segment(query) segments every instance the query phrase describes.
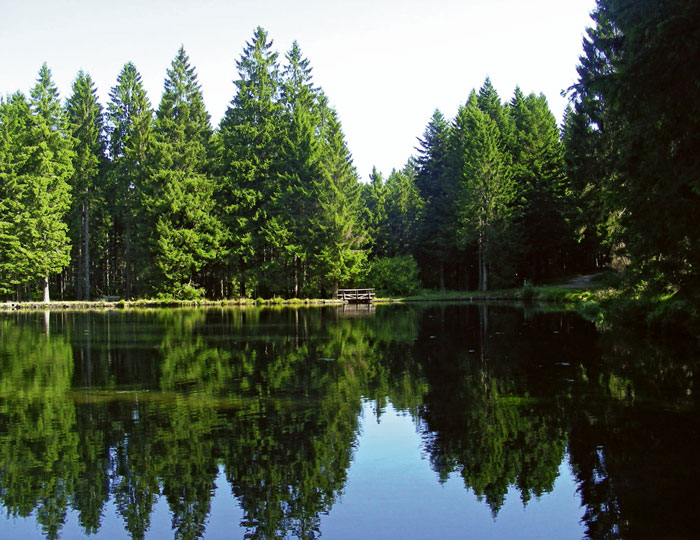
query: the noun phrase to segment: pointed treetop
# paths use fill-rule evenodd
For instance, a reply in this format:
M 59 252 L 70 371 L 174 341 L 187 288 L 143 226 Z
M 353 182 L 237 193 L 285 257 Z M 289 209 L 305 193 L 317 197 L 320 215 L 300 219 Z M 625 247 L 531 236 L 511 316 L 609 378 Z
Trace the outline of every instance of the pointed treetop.
M 60 121 L 61 115 L 61 109 L 58 90 L 52 80 L 51 73 L 46 63 L 43 63 L 39 71 L 36 84 L 30 92 L 32 108 L 33 112 L 41 117 L 51 125 L 56 125 Z

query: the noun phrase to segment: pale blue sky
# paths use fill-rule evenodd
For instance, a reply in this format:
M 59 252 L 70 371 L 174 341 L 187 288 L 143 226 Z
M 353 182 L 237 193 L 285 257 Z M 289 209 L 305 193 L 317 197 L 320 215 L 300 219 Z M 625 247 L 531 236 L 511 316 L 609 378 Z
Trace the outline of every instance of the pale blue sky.
M 141 74 L 154 109 L 160 100 L 165 72 L 182 43 L 197 71 L 212 122 L 216 126 L 234 94 L 235 62 L 258 24 L 267 30 L 282 58 L 295 38 L 312 65 L 316 84 L 322 86 L 339 115 L 361 179 L 366 179 L 373 165 L 387 175 L 392 168 L 400 168 L 412 153 L 435 107 L 451 118 L 472 88 L 479 88 L 488 74 L 503 101 L 509 99 L 517 83 L 524 92 L 544 92 L 555 115 L 560 119 L 567 103 L 559 94 L 576 80 L 575 68 L 595 0 L 361 0 L 340 2 L 316 0 L 291 2 L 283 0 L 140 0 L 0 0 L 0 95 L 20 90 L 27 93 L 34 83 L 39 67 L 46 60 L 63 99 L 67 97 L 79 68 L 89 72 L 95 80 L 103 106 L 123 64 L 132 60 Z

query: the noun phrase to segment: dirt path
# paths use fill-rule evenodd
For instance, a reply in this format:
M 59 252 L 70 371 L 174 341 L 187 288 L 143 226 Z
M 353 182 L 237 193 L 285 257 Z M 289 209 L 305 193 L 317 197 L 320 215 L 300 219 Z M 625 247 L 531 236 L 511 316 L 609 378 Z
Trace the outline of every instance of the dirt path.
M 585 288 L 591 285 L 591 282 L 597 277 L 601 275 L 600 273 L 591 274 L 578 276 L 573 278 L 568 281 L 558 285 L 559 287 L 564 288 L 570 289 L 579 288 Z

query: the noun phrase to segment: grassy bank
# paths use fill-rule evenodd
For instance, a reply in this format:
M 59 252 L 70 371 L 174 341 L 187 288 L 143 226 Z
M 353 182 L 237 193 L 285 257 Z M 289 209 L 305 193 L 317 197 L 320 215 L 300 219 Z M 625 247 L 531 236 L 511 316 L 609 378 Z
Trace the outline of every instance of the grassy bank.
M 447 291 L 423 290 L 414 295 L 399 297 L 376 297 L 375 304 L 422 302 L 499 302 L 532 305 L 545 305 L 575 311 L 588 320 L 593 322 L 601 329 L 626 328 L 675 336 L 680 335 L 697 339 L 700 335 L 700 303 L 676 294 L 652 294 L 647 291 L 612 287 L 603 276 L 580 276 L 556 283 L 537 286 L 528 284 L 520 288 L 496 290 L 485 293 L 478 291 Z M 341 305 L 343 301 L 327 299 L 241 298 L 237 299 L 215 300 L 142 299 L 129 301 L 55 301 L 48 304 L 41 302 L 12 302 L 0 303 L 0 311 L 64 310 L 68 311 L 211 307 L 257 306 L 316 306 Z
M 343 301 L 326 299 L 299 299 L 295 298 L 289 299 L 278 298 L 264 299 L 260 298 L 256 299 L 242 298 L 238 299 L 214 300 L 141 299 L 127 301 L 123 300 L 113 301 L 53 301 L 49 303 L 37 302 L 10 302 L 0 303 L 0 311 L 10 312 L 15 311 L 58 310 L 73 310 L 77 311 L 92 310 L 112 310 L 135 309 L 170 308 L 214 307 L 255 306 L 309 306 L 340 305 Z

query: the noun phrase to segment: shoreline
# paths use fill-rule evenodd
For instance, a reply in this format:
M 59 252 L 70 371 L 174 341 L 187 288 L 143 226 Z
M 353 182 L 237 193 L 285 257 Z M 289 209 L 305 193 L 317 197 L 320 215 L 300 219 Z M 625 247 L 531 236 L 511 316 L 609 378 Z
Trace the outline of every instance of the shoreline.
M 340 299 L 306 299 L 290 298 L 255 299 L 241 298 L 239 299 L 205 300 L 146 299 L 109 301 L 103 300 L 90 301 L 68 300 L 56 300 L 46 303 L 39 301 L 13 302 L 0 302 L 0 312 L 6 313 L 36 311 L 104 311 L 142 309 L 229 307 L 273 307 L 277 306 L 292 307 L 318 307 L 347 305 Z M 436 293 L 404 297 L 379 297 L 372 300 L 372 305 L 437 302 L 515 302 L 525 304 L 557 304 L 572 308 L 586 296 L 588 289 L 568 290 L 564 294 L 542 293 L 538 292 L 533 295 L 524 294 L 522 289 L 512 289 L 483 293 L 475 291 Z

